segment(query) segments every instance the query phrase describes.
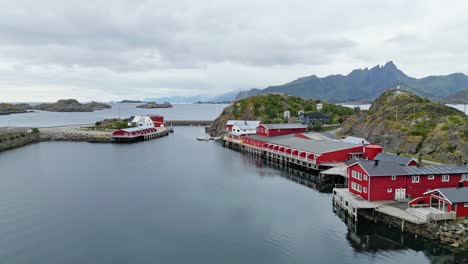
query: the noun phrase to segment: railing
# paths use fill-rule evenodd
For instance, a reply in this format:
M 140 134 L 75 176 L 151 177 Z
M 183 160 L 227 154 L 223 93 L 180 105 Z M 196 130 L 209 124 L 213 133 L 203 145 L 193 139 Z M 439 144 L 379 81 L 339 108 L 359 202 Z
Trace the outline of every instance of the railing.
M 348 185 L 346 184 L 335 184 L 334 188 L 340 188 L 340 189 L 344 188 L 348 188 Z
M 429 215 L 431 219 L 436 221 L 445 220 L 451 220 L 456 218 L 456 212 L 442 212 L 438 213 L 434 212 L 431 212 Z

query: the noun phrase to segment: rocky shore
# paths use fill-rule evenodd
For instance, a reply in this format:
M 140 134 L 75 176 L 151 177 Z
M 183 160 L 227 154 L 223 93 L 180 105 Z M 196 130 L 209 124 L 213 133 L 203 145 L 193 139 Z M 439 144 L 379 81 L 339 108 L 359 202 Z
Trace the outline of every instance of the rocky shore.
M 35 143 L 40 142 L 40 137 L 39 133 L 29 133 L 22 136 L 13 138 L 11 139 L 0 142 L 0 152 L 17 148 L 31 144 Z
M 426 224 L 415 224 L 407 222 L 405 223 L 402 231 L 406 232 L 428 239 L 440 242 L 454 248 L 459 248 L 468 249 L 468 218 L 463 220 L 440 221 Z M 383 223 L 399 229 L 402 227 L 402 220 L 388 215 L 378 213 L 374 215 L 363 214 L 364 218 L 379 223 Z

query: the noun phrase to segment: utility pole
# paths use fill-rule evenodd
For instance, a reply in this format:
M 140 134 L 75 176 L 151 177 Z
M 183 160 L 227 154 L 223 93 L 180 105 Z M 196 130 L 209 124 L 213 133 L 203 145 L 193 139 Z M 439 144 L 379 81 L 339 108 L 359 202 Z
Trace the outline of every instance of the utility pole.
M 413 124 L 415 124 L 415 107 L 416 99 L 417 98 L 413 97 L 414 101 L 413 99 Z

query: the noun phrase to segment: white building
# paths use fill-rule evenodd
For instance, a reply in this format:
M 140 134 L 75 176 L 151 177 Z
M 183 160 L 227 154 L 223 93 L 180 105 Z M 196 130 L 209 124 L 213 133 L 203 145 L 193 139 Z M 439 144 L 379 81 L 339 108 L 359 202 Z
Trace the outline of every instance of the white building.
M 231 134 L 236 135 L 247 135 L 256 134 L 257 127 L 260 125 L 260 121 L 238 121 L 234 123 L 230 132 Z
M 154 125 L 153 121 L 150 116 L 132 116 L 129 120 L 128 124 L 129 126 L 148 127 L 154 127 Z

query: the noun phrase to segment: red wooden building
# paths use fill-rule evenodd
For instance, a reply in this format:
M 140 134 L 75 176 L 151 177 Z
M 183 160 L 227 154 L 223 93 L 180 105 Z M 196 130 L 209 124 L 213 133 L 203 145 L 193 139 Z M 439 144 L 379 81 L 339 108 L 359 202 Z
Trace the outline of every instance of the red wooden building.
M 271 137 L 258 135 L 245 136 L 243 139 L 243 143 L 247 145 L 256 147 L 285 157 L 296 158 L 318 165 L 343 162 L 353 157 L 353 155 L 365 156 L 364 151 L 365 146 L 358 144 L 347 143 L 337 140 L 316 140 L 299 133 L 296 134 Z
M 457 217 L 468 217 L 468 188 L 464 187 L 458 187 L 456 188 L 440 188 L 426 192 L 422 196 L 411 201 L 409 203 L 410 206 L 420 205 L 426 205 L 444 212 L 455 212 Z
M 166 127 L 166 124 L 164 120 L 164 117 L 159 115 L 154 115 L 150 116 L 150 117 L 153 122 L 154 127 Z
M 257 135 L 268 137 L 298 133 L 302 133 L 307 131 L 307 127 L 305 125 L 298 123 L 294 124 L 262 124 L 257 127 Z
M 129 142 L 142 141 L 153 136 L 158 132 L 156 128 L 154 127 L 131 127 L 133 128 L 121 129 L 117 130 L 113 132 L 112 137 L 115 141 L 116 142 Z
M 408 198 L 416 198 L 421 196 L 425 193 L 434 189 L 451 187 L 468 186 L 468 166 L 462 165 L 443 165 L 413 166 L 402 166 L 398 163 L 378 160 L 371 161 L 367 160 L 356 160 L 353 162 L 349 162 L 348 171 L 348 190 L 352 193 L 359 196 L 368 201 L 393 200 L 402 200 Z

